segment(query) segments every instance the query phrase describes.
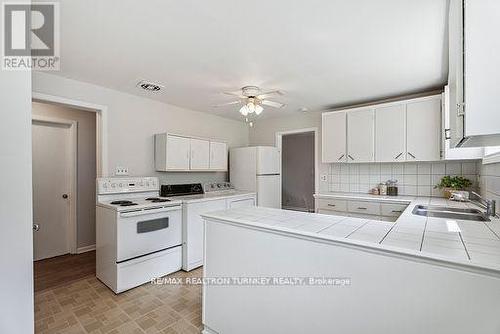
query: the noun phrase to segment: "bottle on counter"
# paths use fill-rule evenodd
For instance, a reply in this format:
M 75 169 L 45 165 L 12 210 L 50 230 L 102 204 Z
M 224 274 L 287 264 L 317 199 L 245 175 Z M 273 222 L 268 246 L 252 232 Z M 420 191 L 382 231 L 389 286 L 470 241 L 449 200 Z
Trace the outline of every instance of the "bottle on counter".
M 397 196 L 398 194 L 398 189 L 397 182 L 399 181 L 392 179 L 394 180 L 388 180 L 387 183 L 387 195 L 390 196 Z
M 379 192 L 379 194 L 383 196 L 387 195 L 387 184 L 385 182 L 381 182 L 378 186 Z

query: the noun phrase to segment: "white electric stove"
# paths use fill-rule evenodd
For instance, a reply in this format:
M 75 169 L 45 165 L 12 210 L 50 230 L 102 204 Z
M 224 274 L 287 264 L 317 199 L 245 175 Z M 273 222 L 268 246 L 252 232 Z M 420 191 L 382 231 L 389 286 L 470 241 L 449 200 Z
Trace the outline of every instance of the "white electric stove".
M 159 180 L 155 177 L 114 177 L 110 178 L 98 178 L 97 183 L 96 228 L 96 277 L 116 293 L 122 292 L 148 282 L 152 279 L 166 275 L 181 269 L 182 263 L 182 210 L 181 201 L 163 198 L 159 198 Z

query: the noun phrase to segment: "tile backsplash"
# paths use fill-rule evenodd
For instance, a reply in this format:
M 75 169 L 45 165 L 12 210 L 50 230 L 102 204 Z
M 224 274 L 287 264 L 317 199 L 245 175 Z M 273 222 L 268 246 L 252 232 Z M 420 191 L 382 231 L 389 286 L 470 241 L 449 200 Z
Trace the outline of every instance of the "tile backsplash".
M 465 161 L 448 161 L 417 163 L 381 163 L 359 164 L 329 164 L 329 191 L 336 192 L 344 192 L 367 193 L 381 182 L 393 179 L 398 180 L 398 191 L 400 195 L 417 196 L 443 196 L 442 190 L 433 188 L 443 176 L 448 175 L 465 177 L 472 181 L 473 187 L 478 188 L 478 174 L 481 168 L 481 160 L 469 160 Z
M 497 201 L 497 206 L 500 205 L 500 163 L 496 163 L 492 164 L 482 165 L 479 171 L 480 177 L 480 182 L 481 194 L 487 198 L 492 199 Z

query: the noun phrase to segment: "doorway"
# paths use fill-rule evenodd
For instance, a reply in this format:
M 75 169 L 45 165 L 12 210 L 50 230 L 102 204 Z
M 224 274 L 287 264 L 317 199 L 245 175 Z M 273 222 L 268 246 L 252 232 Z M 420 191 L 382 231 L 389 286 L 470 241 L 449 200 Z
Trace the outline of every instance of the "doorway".
M 71 264 L 79 261 L 76 254 L 95 251 L 95 182 L 97 175 L 98 157 L 97 112 L 60 104 L 36 100 L 32 102 L 32 109 L 33 211 L 34 233 L 33 231 L 35 271 L 35 292 L 56 283 L 55 277 L 78 278 L 76 273 L 83 273 L 76 267 L 70 268 Z M 67 266 L 72 275 L 60 275 L 62 267 L 54 264 L 62 262 Z M 92 258 L 92 253 L 85 258 Z M 58 279 L 62 282 L 67 279 Z
M 316 188 L 316 130 L 306 129 L 302 131 L 297 131 L 280 133 L 278 137 L 278 142 L 281 153 L 281 183 L 282 209 L 310 212 L 314 212 L 314 195 Z

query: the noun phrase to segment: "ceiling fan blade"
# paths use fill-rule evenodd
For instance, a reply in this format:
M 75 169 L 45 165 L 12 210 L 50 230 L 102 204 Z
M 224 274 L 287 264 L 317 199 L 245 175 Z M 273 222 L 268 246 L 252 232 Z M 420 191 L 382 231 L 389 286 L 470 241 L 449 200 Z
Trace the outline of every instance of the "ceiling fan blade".
M 261 103 L 264 105 L 276 108 L 281 108 L 285 106 L 285 104 L 268 100 L 263 100 Z
M 285 94 L 282 91 L 278 90 L 272 90 L 274 91 L 270 91 L 264 92 L 258 95 L 257 97 L 262 100 L 275 95 L 283 96 Z
M 216 105 L 211 106 L 214 107 L 216 107 L 214 108 L 221 107 L 231 105 L 239 104 L 242 102 L 240 101 L 233 101 L 229 102 Z
M 233 92 L 223 92 L 223 94 L 234 96 L 236 96 L 243 99 L 244 98 L 246 98 L 246 96 L 242 95 L 242 92 L 240 91 L 237 91 Z

